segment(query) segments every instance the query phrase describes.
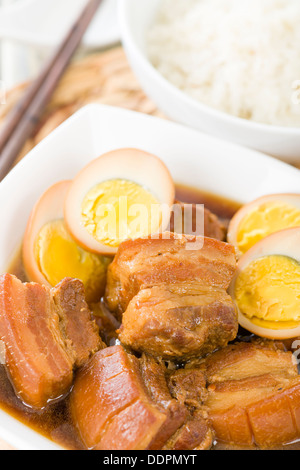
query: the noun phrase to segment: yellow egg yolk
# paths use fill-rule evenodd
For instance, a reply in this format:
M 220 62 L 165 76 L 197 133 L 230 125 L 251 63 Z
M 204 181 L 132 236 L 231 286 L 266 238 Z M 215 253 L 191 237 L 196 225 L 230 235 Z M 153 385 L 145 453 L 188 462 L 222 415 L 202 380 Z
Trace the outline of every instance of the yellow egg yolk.
M 300 264 L 296 261 L 290 258 L 279 255 L 273 255 L 258 259 L 250 263 L 238 276 L 235 286 L 235 298 L 241 312 L 253 323 L 259 326 L 276 330 L 299 327 L 300 319 Z
M 41 230 L 37 238 L 35 245 L 35 257 L 41 272 L 48 282 L 53 286 L 57 284 L 66 277 L 76 278 L 81 280 L 84 284 L 85 288 L 86 296 L 88 302 L 98 302 L 104 293 L 107 267 L 109 262 L 106 258 L 87 252 L 77 245 L 67 231 L 65 224 L 63 220 L 58 220 L 46 224 Z
M 89 191 L 82 203 L 81 211 L 82 221 L 88 232 L 100 243 L 113 247 L 118 247 L 122 241 L 129 239 L 134 239 L 146 236 L 152 233 L 156 233 L 161 225 L 161 206 L 155 197 L 147 190 L 135 183 L 125 180 L 118 179 L 102 182 Z
M 300 210 L 288 204 L 277 202 L 268 202 L 249 212 L 244 218 L 239 225 L 237 233 L 237 246 L 241 253 L 245 253 L 247 251 L 255 244 L 262 239 L 271 234 L 284 229 L 300 226 Z

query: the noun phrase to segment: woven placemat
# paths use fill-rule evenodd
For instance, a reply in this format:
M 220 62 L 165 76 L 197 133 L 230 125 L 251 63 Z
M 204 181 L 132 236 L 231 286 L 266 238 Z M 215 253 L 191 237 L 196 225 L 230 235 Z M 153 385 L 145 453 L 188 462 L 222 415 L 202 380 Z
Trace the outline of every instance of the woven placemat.
M 31 149 L 78 109 L 89 103 L 98 103 L 125 108 L 156 116 L 163 117 L 154 104 L 148 99 L 131 70 L 122 47 L 117 47 L 107 51 L 90 55 L 84 59 L 78 60 L 69 66 L 41 120 L 34 136 L 28 140 L 20 154 L 18 160 L 28 153 Z M 0 125 L 13 106 L 17 103 L 28 84 L 24 83 L 8 91 L 5 105 L 0 106 Z

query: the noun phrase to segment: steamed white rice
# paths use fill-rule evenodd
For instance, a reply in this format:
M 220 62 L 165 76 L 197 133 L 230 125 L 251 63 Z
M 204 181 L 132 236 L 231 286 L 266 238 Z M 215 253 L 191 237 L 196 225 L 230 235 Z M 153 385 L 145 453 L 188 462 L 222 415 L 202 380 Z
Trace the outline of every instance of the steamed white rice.
M 148 51 L 150 60 L 163 76 L 187 94 L 203 103 L 236 116 L 268 124 L 298 127 L 300 123 L 300 0 L 161 0 L 159 12 L 148 34 Z

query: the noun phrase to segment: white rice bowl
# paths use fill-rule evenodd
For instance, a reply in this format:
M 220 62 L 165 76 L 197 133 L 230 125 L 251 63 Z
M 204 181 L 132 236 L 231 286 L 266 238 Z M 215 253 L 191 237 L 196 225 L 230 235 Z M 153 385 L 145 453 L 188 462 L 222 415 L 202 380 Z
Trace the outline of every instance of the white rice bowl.
M 149 59 L 162 75 L 173 84 L 193 98 L 207 105 L 238 117 L 272 125 L 294 127 L 300 127 L 300 0 L 161 0 L 159 11 L 147 35 Z

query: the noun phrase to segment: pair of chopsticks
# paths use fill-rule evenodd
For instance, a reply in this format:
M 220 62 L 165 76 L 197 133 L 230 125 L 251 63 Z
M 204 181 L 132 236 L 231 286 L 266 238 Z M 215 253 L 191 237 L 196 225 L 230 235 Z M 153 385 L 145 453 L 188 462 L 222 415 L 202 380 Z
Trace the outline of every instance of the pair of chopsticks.
M 23 146 L 27 140 L 33 133 L 39 122 L 41 116 L 66 68 L 79 45 L 84 34 L 103 0 L 89 0 L 79 17 L 51 59 L 42 70 L 39 75 L 28 88 L 18 104 L 12 110 L 9 114 L 0 131 L 0 181 L 6 176 L 14 164 Z

